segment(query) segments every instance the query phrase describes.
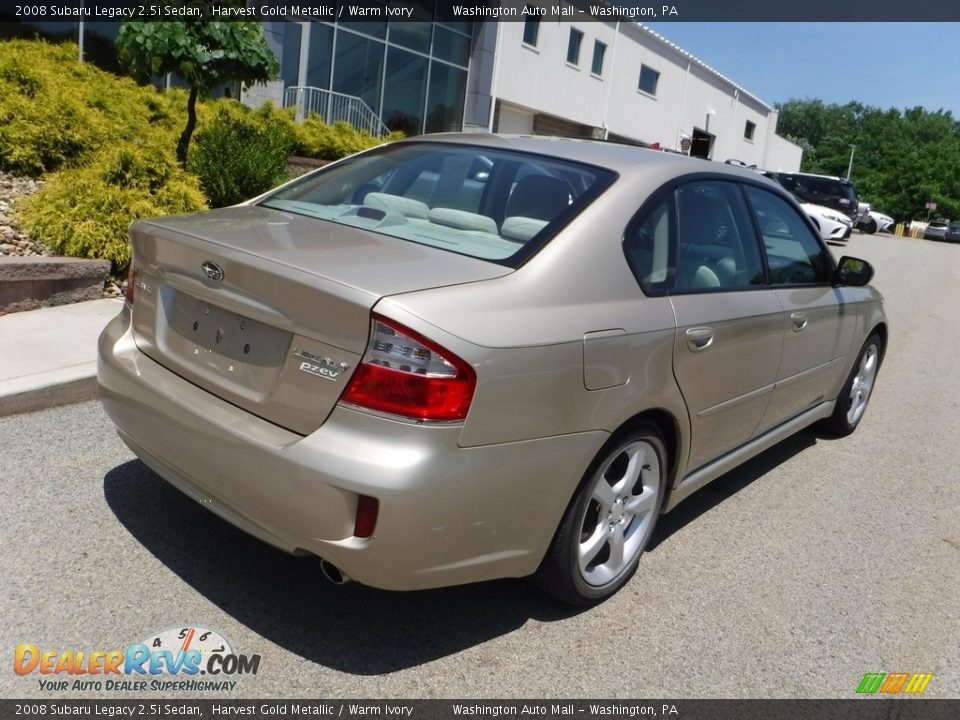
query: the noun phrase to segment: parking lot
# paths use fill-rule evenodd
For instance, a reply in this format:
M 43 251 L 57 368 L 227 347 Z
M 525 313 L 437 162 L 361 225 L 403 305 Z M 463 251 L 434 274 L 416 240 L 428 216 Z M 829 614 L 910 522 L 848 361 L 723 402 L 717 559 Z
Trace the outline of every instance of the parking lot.
M 849 243 L 832 251 L 867 258 L 878 270 L 873 284 L 884 294 L 891 327 L 889 348 L 868 413 L 855 435 L 838 441 L 806 430 L 718 480 L 663 517 L 635 578 L 609 602 L 580 612 L 555 605 L 519 579 L 403 595 L 351 585 L 336 588 L 322 579 L 317 560 L 288 557 L 241 533 L 169 486 L 133 458 L 96 402 L 0 419 L 0 540 L 1 616 L 0 647 L 9 663 L 18 642 L 61 652 L 123 649 L 169 627 L 202 627 L 221 631 L 240 653 L 261 655 L 258 674 L 236 678 L 236 687 L 213 697 L 827 697 L 850 698 L 866 672 L 933 672 L 924 696 L 960 698 L 960 332 L 960 245 L 855 233 Z M 102 697 L 104 691 L 51 693 L 40 690 L 37 673 L 20 677 L 6 663 L 0 674 L 0 697 Z M 142 697 L 143 693 L 120 691 L 110 697 Z

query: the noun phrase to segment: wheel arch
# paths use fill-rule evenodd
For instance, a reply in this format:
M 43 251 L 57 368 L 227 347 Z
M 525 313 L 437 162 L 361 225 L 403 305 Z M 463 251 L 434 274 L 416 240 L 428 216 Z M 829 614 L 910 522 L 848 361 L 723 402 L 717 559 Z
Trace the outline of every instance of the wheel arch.
M 868 337 L 876 332 L 880 337 L 881 343 L 880 354 L 881 362 L 883 360 L 887 346 L 888 340 L 888 327 L 886 323 L 883 321 L 876 323 L 867 335 Z
M 597 451 L 568 501 L 562 516 L 548 546 L 544 550 L 537 569 L 530 578 L 532 582 L 547 594 L 576 605 L 585 605 L 604 600 L 607 596 L 587 598 L 583 595 L 574 598 L 576 583 L 564 568 L 568 560 L 564 547 L 570 536 L 569 517 L 572 510 L 580 500 L 583 487 L 596 478 L 594 471 L 617 445 L 633 432 L 656 430 L 666 453 L 666 463 L 665 481 L 660 500 L 660 512 L 653 515 L 653 523 L 657 523 L 657 516 L 666 505 L 678 467 L 678 457 L 685 447 L 681 451 L 681 443 L 685 442 L 678 419 L 666 409 L 658 407 L 642 411 L 628 418 L 611 432 L 604 443 Z M 611 592 L 615 592 L 633 574 L 631 569 Z M 636 559 L 632 563 L 635 568 Z
M 685 437 L 681 430 L 680 420 L 672 413 L 663 408 L 651 408 L 636 414 L 620 425 L 611 436 L 618 436 L 644 424 L 652 424 L 660 431 L 667 451 L 667 468 L 663 507 L 667 506 L 670 494 L 674 486 L 679 479 L 678 475 L 680 467 L 679 459 L 685 450 Z

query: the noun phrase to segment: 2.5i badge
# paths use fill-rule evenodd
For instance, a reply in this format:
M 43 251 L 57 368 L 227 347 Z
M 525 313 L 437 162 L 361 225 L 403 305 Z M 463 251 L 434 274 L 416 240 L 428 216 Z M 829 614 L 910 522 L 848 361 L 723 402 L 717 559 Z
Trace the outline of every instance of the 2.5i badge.
M 301 359 L 299 366 L 299 370 L 306 373 L 328 380 L 336 382 L 341 374 L 350 367 L 349 363 L 337 361 L 335 359 L 315 354 L 298 348 L 294 348 L 293 355 Z

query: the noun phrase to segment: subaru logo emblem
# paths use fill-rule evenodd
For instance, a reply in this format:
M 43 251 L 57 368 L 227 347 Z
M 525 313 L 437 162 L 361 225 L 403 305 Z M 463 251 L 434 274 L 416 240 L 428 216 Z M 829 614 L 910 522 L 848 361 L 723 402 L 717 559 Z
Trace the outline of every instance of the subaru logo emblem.
M 224 277 L 224 270 L 218 265 L 211 261 L 205 261 L 201 267 L 206 276 L 212 280 L 218 281 L 222 281 Z

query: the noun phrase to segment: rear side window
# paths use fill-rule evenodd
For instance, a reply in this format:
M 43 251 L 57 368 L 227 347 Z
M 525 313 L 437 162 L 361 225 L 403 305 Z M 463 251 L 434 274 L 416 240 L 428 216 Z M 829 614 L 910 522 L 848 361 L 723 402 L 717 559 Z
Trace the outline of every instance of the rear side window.
M 780 197 L 766 190 L 753 186 L 746 186 L 746 193 L 758 221 L 766 253 L 771 285 L 817 284 L 829 282 L 832 267 L 826 251 L 794 208 Z
M 682 293 L 741 290 L 764 285 L 766 281 L 760 249 L 745 202 L 737 184 L 723 181 L 702 181 L 682 185 L 641 216 L 628 230 L 625 236 L 624 251 L 633 273 L 647 294 Z
M 260 202 L 263 206 L 351 226 L 514 267 L 531 255 L 614 181 L 616 175 L 608 170 L 544 156 L 472 146 L 425 142 L 392 144 L 344 161 L 282 189 Z
M 625 237 L 624 249 L 627 260 L 635 276 L 646 294 L 651 295 L 661 294 L 673 288 L 676 264 L 675 225 L 672 200 L 668 198 L 660 202 L 629 229 Z

